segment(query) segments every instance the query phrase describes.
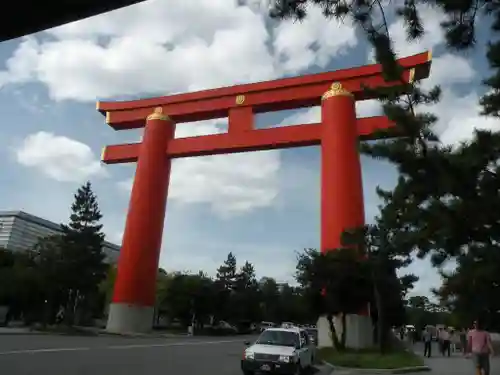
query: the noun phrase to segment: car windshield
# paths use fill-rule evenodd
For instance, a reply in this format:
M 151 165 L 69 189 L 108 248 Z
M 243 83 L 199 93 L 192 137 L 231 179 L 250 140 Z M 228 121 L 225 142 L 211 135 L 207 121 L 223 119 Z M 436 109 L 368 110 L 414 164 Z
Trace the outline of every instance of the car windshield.
M 300 341 L 299 336 L 296 332 L 285 331 L 275 330 L 265 330 L 260 336 L 256 342 L 258 344 L 268 345 L 287 346 L 295 347 L 299 345 Z

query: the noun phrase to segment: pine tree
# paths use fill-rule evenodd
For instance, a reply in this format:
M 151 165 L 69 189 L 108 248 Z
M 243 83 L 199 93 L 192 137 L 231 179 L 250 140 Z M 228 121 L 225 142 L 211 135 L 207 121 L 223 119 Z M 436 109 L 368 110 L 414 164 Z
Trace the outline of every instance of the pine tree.
M 240 269 L 235 278 L 234 288 L 234 292 L 231 299 L 233 312 L 239 321 L 257 321 L 260 314 L 260 298 L 258 284 L 256 279 L 254 266 L 250 262 L 246 261 L 244 265 Z
M 217 319 L 222 320 L 227 320 L 232 317 L 231 301 L 234 291 L 237 273 L 237 263 L 236 258 L 231 251 L 222 265 L 217 270 L 216 279 L 215 277 L 214 285 L 216 297 L 216 309 L 215 314 Z
M 223 286 L 225 290 L 229 291 L 233 290 L 235 284 L 237 273 L 237 263 L 236 258 L 231 251 L 227 257 L 223 264 L 218 268 L 216 277 L 216 281 Z
M 359 313 L 371 299 L 373 289 L 370 283 L 369 269 L 366 262 L 361 259 L 350 247 L 321 253 L 315 249 L 305 249 L 303 253 L 299 254 L 296 269 L 296 280 L 305 290 L 312 310 L 319 316 L 323 315 L 327 318 L 334 347 L 339 350 L 345 350 L 347 335 L 346 315 Z M 341 316 L 342 333 L 339 338 L 334 322 L 334 316 Z
M 391 162 L 397 167 L 400 175 L 397 185 L 392 191 L 377 191 L 385 202 L 381 215 L 385 227 L 392 229 L 391 243 L 396 247 L 401 246 L 409 251 L 416 250 L 422 258 L 431 252 L 433 264 L 440 266 L 450 258 L 479 262 L 486 268 L 483 251 L 499 253 L 500 233 L 499 207 L 500 169 L 497 161 L 500 157 L 500 134 L 478 130 L 472 140 L 453 149 L 440 145 L 432 129 L 438 118 L 428 113 L 416 114 L 418 105 L 439 101 L 441 92 L 438 87 L 424 93 L 418 83 L 406 88 L 406 95 L 398 98 L 399 93 L 383 90 L 373 90 L 382 100 L 385 113 L 408 136 L 394 140 L 362 145 L 362 151 L 372 157 Z M 432 6 L 440 9 L 444 15 L 441 25 L 445 35 L 448 49 L 458 51 L 474 48 L 476 40 L 476 26 L 479 22 L 485 24 L 492 20 L 490 41 L 486 56 L 492 71 L 492 76 L 483 82 L 491 89 L 479 100 L 485 115 L 500 117 L 500 40 L 495 38 L 500 30 L 500 2 L 488 0 L 409 0 L 394 2 L 386 2 L 379 0 L 284 0 L 278 2 L 271 16 L 280 19 L 302 19 L 307 17 L 308 6 L 313 4 L 321 6 L 325 17 L 339 19 L 351 18 L 354 25 L 364 32 L 368 41 L 374 48 L 376 61 L 381 64 L 386 78 L 398 79 L 400 70 L 397 66 L 390 36 L 388 32 L 387 13 L 403 19 L 409 44 L 421 37 L 425 31 L 419 12 L 420 6 Z M 482 267 L 467 267 L 459 265 L 456 275 L 451 279 L 456 278 L 470 283 L 484 272 Z M 492 273 L 500 273 L 500 265 L 496 261 L 497 267 Z M 460 291 L 456 291 L 454 298 L 458 298 Z M 460 308 L 466 308 L 464 303 Z
M 62 237 L 63 247 L 62 251 L 65 264 L 65 277 L 67 281 L 65 284 L 67 296 L 67 306 L 65 314 L 68 322 L 72 322 L 73 314 L 78 307 L 89 303 L 99 290 L 99 285 L 105 278 L 108 267 L 104 262 L 105 256 L 103 249 L 104 235 L 102 231 L 102 224 L 99 223 L 102 217 L 99 208 L 96 195 L 92 191 L 91 183 L 88 182 L 79 188 L 74 196 L 74 201 L 71 207 L 72 211 L 68 225 L 61 225 L 63 233 Z

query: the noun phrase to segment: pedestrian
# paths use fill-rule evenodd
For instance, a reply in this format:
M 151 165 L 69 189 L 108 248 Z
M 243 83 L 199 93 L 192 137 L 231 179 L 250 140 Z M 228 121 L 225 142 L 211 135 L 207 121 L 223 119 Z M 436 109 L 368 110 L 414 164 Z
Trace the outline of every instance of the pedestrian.
M 446 353 L 447 354 L 449 358 L 451 354 L 451 342 L 450 333 L 449 333 L 447 328 L 445 326 L 441 331 L 441 344 L 442 342 L 441 351 L 444 357 Z
M 490 356 L 494 355 L 490 334 L 483 329 L 479 320 L 476 320 L 473 325 L 473 329 L 470 330 L 468 334 L 468 339 L 467 352 L 472 355 L 476 375 L 490 375 Z
M 422 337 L 424 344 L 424 357 L 430 358 L 431 357 L 432 347 L 432 336 L 430 331 L 429 328 L 425 328 L 422 333 Z
M 451 352 L 454 353 L 456 352 L 459 344 L 460 344 L 459 339 L 460 341 L 458 332 L 454 329 L 451 329 L 450 332 L 450 338 L 451 348 Z
M 467 351 L 467 330 L 466 332 L 465 328 L 462 328 L 460 332 L 460 341 L 461 349 L 463 354 L 466 355 Z

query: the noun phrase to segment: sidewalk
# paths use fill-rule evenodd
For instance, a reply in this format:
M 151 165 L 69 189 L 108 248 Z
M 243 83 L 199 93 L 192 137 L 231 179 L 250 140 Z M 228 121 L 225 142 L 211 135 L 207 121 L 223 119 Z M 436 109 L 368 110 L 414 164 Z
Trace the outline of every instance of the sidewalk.
M 438 375 L 474 375 L 474 370 L 472 360 L 464 357 L 462 353 L 452 353 L 450 357 L 443 357 L 439 351 L 437 343 L 434 343 L 432 349 L 432 354 L 431 358 L 425 358 L 425 362 L 432 370 L 427 374 Z M 491 370 L 490 372 L 492 375 L 500 373 L 500 357 L 496 356 L 491 358 Z M 415 353 L 423 356 L 423 343 L 416 343 L 413 349 Z

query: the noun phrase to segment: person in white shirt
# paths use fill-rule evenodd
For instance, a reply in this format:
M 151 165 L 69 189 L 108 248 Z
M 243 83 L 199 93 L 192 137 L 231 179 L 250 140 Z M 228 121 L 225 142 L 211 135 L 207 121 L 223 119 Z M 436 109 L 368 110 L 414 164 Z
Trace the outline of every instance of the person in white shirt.
M 424 344 L 424 356 L 429 358 L 431 357 L 432 345 L 432 336 L 430 331 L 427 327 L 426 329 L 424 329 L 422 333 L 422 337 Z
M 441 330 L 440 335 L 440 339 L 442 343 L 442 353 L 443 357 L 446 353 L 447 354 L 449 358 L 451 354 L 451 348 L 450 333 L 449 333 L 447 328 L 446 327 Z

